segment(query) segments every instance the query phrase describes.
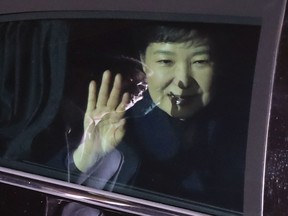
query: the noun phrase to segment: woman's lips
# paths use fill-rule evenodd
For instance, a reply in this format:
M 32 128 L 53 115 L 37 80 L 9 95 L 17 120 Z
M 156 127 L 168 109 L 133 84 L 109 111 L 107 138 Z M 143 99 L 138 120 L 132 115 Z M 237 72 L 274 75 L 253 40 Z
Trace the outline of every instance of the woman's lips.
M 180 95 L 176 95 L 172 92 L 171 91 L 168 95 L 168 96 L 172 102 L 173 103 L 177 105 L 183 105 L 189 103 L 195 95 L 189 95 L 185 96 L 187 95 L 184 96 Z

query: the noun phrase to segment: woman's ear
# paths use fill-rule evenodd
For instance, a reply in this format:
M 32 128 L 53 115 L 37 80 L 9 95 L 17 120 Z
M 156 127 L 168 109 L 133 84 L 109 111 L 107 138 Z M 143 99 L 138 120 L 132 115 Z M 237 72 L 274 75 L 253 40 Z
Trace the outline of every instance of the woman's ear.
M 145 62 L 145 55 L 142 53 L 139 54 L 142 68 L 143 71 L 146 75 L 147 69 Z

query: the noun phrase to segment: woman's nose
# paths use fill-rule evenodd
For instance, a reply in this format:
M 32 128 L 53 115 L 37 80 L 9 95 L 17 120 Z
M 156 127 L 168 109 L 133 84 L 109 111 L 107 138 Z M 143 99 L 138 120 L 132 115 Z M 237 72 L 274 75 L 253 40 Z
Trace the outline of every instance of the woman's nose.
M 184 66 L 180 66 L 177 71 L 175 71 L 176 84 L 180 87 L 178 88 L 184 89 L 189 88 L 193 82 L 193 77 L 191 76 L 191 72 L 189 66 L 187 65 L 182 65 Z

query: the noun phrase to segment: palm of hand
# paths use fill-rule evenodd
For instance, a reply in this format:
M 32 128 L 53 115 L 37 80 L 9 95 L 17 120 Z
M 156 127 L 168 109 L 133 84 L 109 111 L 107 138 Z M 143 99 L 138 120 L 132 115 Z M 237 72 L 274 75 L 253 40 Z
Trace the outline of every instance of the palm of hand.
M 97 154 L 104 155 L 114 149 L 117 145 L 121 141 L 125 134 L 125 120 L 121 118 L 123 118 L 124 111 L 121 112 L 113 110 L 105 109 L 101 109 L 99 110 L 95 110 L 89 113 L 85 113 L 84 126 L 85 130 L 83 140 L 86 144 L 85 151 L 90 153 L 94 152 Z
M 118 73 L 115 78 L 111 92 L 109 90 L 111 75 L 109 71 L 104 71 L 99 93 L 97 99 L 96 92 L 96 82 L 90 81 L 87 107 L 84 119 L 84 134 L 81 143 L 75 151 L 73 155 L 75 164 L 79 169 L 83 171 L 87 170 L 96 162 L 99 157 L 101 157 L 114 149 L 124 136 L 125 132 L 125 109 L 129 101 L 129 93 L 121 94 L 121 77 Z

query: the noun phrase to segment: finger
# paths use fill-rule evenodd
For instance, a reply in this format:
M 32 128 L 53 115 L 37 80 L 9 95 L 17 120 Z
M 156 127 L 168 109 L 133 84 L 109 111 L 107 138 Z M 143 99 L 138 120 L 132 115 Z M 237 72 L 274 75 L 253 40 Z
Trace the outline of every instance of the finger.
M 120 74 L 117 74 L 115 77 L 112 90 L 109 97 L 107 104 L 107 106 L 114 110 L 120 102 L 121 87 L 122 83 L 122 78 Z
M 103 73 L 101 85 L 99 92 L 97 103 L 96 105 L 97 107 L 106 106 L 109 95 L 109 87 L 111 76 L 110 70 L 109 72 L 108 70 Z
M 89 85 L 88 97 L 87 104 L 86 112 L 90 112 L 94 110 L 96 105 L 96 83 L 95 81 L 91 81 Z
M 124 120 L 125 110 L 125 109 L 129 101 L 130 95 L 129 97 L 129 93 L 125 93 L 122 98 L 122 100 L 120 104 L 118 106 L 116 110 L 117 111 L 114 111 L 105 116 L 102 120 L 109 120 L 105 123 L 109 124 L 112 124 L 119 123 L 120 120 L 121 122 L 123 118 Z
M 116 112 L 123 112 L 124 115 L 126 108 L 129 103 L 130 99 L 130 94 L 126 92 L 126 93 L 123 94 L 121 102 L 116 109 Z

